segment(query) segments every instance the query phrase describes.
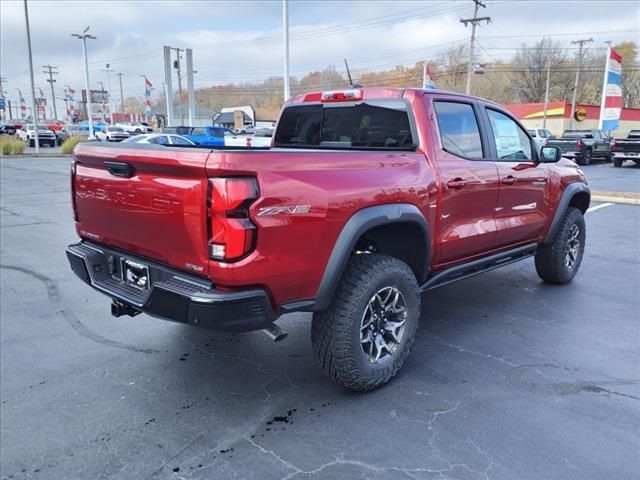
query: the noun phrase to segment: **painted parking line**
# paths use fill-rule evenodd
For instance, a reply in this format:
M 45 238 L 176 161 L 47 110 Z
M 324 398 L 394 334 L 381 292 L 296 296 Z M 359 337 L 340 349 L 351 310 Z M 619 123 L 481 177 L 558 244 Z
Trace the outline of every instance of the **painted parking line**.
M 613 203 L 603 203 L 589 208 L 586 213 L 594 212 L 594 211 L 607 207 L 612 206 L 615 204 Z

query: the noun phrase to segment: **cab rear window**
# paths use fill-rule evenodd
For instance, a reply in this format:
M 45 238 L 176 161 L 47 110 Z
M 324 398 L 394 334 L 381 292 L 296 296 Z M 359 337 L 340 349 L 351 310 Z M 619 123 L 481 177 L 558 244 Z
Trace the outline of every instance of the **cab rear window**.
M 377 102 L 373 101 L 346 105 L 299 105 L 287 107 L 282 114 L 275 133 L 274 146 L 280 147 L 355 149 L 412 150 L 415 146 L 408 111 L 405 103 L 400 100 Z

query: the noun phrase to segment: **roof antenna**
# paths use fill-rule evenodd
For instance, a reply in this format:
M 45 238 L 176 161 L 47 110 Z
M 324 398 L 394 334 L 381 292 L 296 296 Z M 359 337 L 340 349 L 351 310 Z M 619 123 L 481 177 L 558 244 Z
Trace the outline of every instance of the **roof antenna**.
M 344 62 L 346 67 L 347 75 L 348 73 L 349 83 L 352 88 L 354 86 L 351 75 L 348 63 L 346 58 L 345 57 Z
M 352 79 L 348 63 L 346 57 L 344 60 L 348 76 L 349 80 L 349 83 L 352 88 L 363 88 L 363 85 L 361 84 L 354 84 Z

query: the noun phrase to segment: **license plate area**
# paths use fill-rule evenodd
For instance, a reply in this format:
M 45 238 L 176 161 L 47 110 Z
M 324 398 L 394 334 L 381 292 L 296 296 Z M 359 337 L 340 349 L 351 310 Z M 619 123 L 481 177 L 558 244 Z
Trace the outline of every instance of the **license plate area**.
M 149 267 L 143 264 L 126 259 L 121 258 L 121 269 L 122 281 L 131 286 L 140 290 L 145 291 L 149 290 L 150 282 Z

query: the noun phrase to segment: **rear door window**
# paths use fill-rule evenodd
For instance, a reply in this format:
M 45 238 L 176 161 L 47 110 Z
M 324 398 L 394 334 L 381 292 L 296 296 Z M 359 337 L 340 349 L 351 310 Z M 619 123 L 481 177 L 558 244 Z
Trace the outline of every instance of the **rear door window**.
M 304 105 L 287 107 L 282 114 L 275 136 L 275 147 L 286 147 L 361 149 L 411 150 L 415 147 L 409 115 L 404 100 L 374 101 L 344 105 L 331 104 L 323 105 Z
M 442 147 L 447 152 L 460 157 L 472 159 L 482 159 L 484 156 L 480 132 L 477 118 L 472 105 L 467 103 L 447 101 L 433 101 L 439 128 Z

